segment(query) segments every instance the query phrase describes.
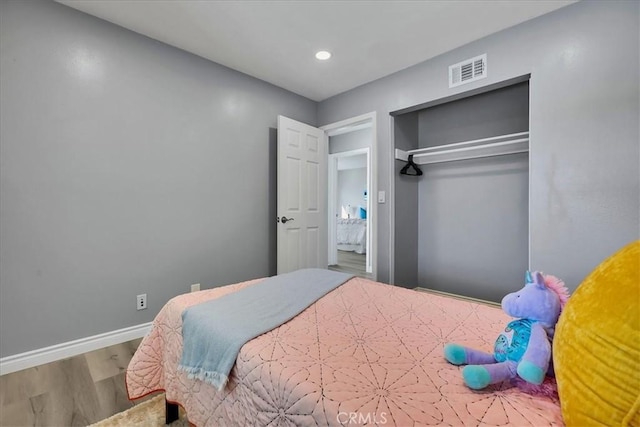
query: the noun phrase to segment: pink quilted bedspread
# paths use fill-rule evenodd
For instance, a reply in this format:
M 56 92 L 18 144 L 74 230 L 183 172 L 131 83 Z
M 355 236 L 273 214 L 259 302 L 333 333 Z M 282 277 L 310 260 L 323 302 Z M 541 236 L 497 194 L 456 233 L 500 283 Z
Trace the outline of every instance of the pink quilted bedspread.
M 481 391 L 473 391 L 463 384 L 459 367 L 448 364 L 443 357 L 443 344 L 455 342 L 491 351 L 495 338 L 510 319 L 500 309 L 486 305 L 400 288 L 355 277 L 325 296 L 289 322 L 247 343 L 242 348 L 225 389 L 221 393 L 205 382 L 188 379 L 184 373 L 176 370 L 182 353 L 181 314 L 186 307 L 220 296 L 257 282 L 252 281 L 179 296 L 168 302 L 155 319 L 150 333 L 145 337 L 128 367 L 126 379 L 129 398 L 134 399 L 165 389 L 167 400 L 178 403 L 185 408 L 189 421 L 197 426 L 362 425 L 412 426 L 435 425 L 494 425 L 535 426 L 563 424 L 558 402 L 551 397 L 529 395 L 508 383 L 491 386 Z

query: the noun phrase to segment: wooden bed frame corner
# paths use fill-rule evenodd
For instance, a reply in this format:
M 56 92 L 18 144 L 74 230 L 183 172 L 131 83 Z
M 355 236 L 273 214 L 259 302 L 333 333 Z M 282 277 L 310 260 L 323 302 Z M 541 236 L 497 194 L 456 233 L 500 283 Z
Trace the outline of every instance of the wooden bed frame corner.
M 170 424 L 174 421 L 178 420 L 179 418 L 179 406 L 166 400 L 166 395 L 165 398 L 165 424 Z

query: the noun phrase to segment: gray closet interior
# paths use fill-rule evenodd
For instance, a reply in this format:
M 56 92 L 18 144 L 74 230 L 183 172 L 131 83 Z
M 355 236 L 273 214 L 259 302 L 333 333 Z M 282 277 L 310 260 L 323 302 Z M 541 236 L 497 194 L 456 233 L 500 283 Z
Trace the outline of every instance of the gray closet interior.
M 406 162 L 395 160 L 395 284 L 408 287 L 417 286 L 497 302 L 506 294 L 522 287 L 528 262 L 529 158 L 528 152 L 420 165 L 423 176 L 399 175 Z M 395 148 L 406 151 L 529 131 L 529 75 L 392 113 Z

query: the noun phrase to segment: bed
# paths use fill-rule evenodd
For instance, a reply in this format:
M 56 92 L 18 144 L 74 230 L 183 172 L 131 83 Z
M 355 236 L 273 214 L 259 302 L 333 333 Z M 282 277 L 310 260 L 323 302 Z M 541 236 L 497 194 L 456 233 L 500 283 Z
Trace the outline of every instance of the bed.
M 528 394 L 509 382 L 491 386 L 482 391 L 472 391 L 463 384 L 459 367 L 448 364 L 442 354 L 443 344 L 453 341 L 480 348 L 491 349 L 496 335 L 508 319 L 499 307 L 396 287 L 361 278 L 352 278 L 314 303 L 290 321 L 248 342 L 242 347 L 225 388 L 220 392 L 207 382 L 188 378 L 186 373 L 177 369 L 183 348 L 182 312 L 187 308 L 257 284 L 260 279 L 178 296 L 168 302 L 154 320 L 151 331 L 144 337 L 127 370 L 126 381 L 129 398 L 134 400 L 159 391 L 166 391 L 166 400 L 184 407 L 191 423 L 197 426 L 246 425 L 516 425 L 563 425 L 557 397 Z
M 346 219 L 342 218 L 337 218 L 337 250 L 352 251 L 361 254 L 366 254 L 366 229 L 367 219 L 350 218 Z

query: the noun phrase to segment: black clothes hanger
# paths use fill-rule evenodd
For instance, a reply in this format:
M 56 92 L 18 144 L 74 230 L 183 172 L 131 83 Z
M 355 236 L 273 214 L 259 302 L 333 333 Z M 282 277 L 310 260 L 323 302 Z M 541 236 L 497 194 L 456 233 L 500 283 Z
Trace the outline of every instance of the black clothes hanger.
M 423 173 L 419 166 L 413 161 L 413 155 L 409 155 L 408 158 L 407 164 L 401 169 L 400 173 L 401 175 L 418 176 L 422 175 Z M 413 169 L 414 173 L 409 173 L 409 169 Z

